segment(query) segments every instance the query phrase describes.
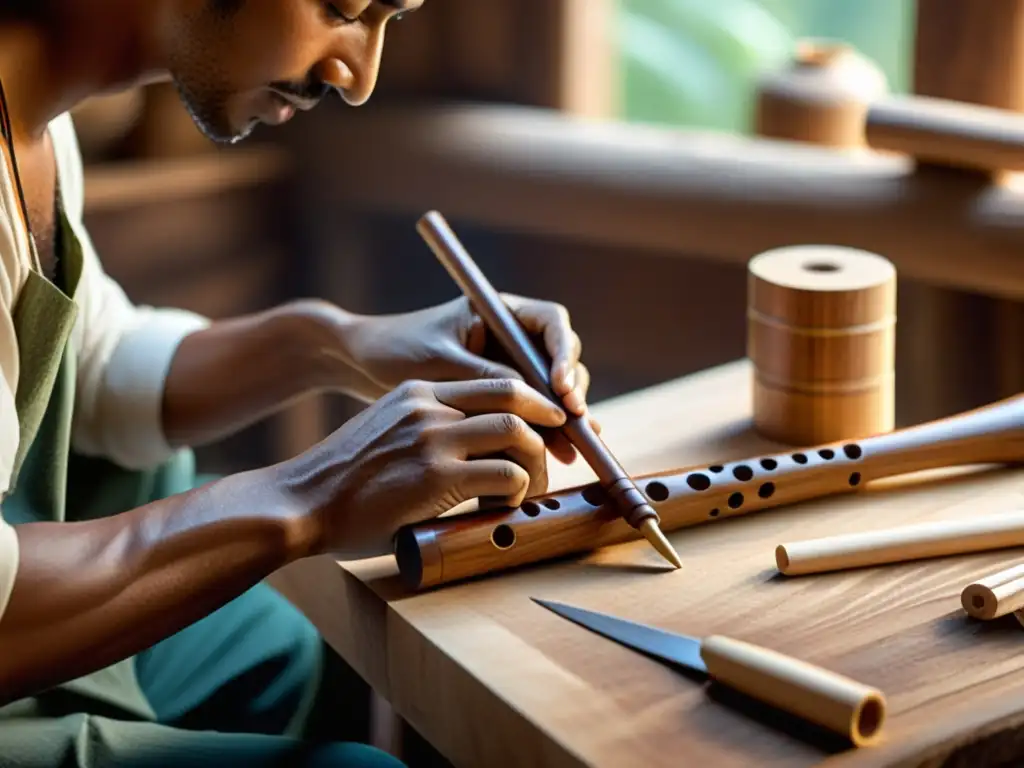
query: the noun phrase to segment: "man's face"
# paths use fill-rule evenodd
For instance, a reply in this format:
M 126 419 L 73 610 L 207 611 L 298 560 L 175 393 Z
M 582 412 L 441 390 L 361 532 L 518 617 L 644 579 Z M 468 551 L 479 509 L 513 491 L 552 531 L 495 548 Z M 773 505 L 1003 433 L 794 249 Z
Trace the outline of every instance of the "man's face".
M 165 45 L 170 54 L 169 71 L 185 105 L 201 131 L 214 141 L 231 144 L 246 137 L 259 122 L 276 125 L 287 121 L 297 109 L 310 109 L 335 88 L 350 105 L 365 103 L 374 88 L 379 67 L 386 22 L 404 10 L 419 8 L 423 0 L 180 0 L 181 13 L 168 24 Z

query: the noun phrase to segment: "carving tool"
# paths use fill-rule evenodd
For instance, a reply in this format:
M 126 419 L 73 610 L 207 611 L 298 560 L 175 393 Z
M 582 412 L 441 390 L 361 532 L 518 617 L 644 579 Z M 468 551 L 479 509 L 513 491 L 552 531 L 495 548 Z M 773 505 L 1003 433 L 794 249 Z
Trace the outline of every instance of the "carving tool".
M 550 387 L 549 365 L 497 292 L 472 259 L 440 213 L 431 210 L 418 221 L 417 230 L 513 361 L 528 384 L 562 407 L 561 400 Z M 627 523 L 639 531 L 664 558 L 676 568 L 681 568 L 682 564 L 677 554 L 660 529 L 658 515 L 595 431 L 586 416 L 568 415 L 562 431 L 595 473 L 607 493 L 619 507 Z
M 749 643 L 717 635 L 699 639 L 556 602 L 532 598 L 537 603 L 563 617 L 598 634 L 666 663 L 704 674 L 721 684 L 843 736 L 856 746 L 867 746 L 879 740 L 886 714 L 886 700 L 880 691 L 819 667 Z

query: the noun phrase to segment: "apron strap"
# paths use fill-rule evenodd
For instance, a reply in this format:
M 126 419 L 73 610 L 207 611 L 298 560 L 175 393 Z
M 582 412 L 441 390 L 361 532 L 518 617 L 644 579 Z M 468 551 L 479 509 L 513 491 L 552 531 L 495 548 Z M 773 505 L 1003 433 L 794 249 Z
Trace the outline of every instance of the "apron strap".
M 3 86 L 2 80 L 0 80 L 0 131 L 5 141 L 8 156 L 18 195 L 24 227 L 27 237 L 34 269 L 42 275 L 42 269 L 35 243 L 35 240 L 30 223 L 27 207 L 14 146 L 13 135 L 6 96 Z

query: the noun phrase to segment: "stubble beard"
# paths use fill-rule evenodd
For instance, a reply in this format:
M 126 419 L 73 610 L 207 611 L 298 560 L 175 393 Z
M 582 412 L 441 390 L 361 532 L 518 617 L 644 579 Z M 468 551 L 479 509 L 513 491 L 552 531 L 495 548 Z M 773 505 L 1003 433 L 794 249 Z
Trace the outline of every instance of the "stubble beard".
M 198 129 L 203 135 L 216 144 L 227 146 L 237 144 L 247 138 L 256 127 L 251 123 L 240 130 L 231 127 L 226 114 L 227 94 L 211 94 L 204 98 L 197 95 L 179 78 L 175 77 L 173 81 L 181 102 Z

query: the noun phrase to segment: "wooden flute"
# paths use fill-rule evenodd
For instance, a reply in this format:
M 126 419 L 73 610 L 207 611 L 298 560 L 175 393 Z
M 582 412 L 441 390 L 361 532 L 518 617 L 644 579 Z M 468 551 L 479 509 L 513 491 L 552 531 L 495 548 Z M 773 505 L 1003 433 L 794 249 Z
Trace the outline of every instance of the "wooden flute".
M 838 442 L 716 465 L 680 469 L 636 477 L 637 484 L 656 508 L 664 531 L 669 531 L 822 497 L 859 491 L 866 482 L 920 471 L 978 464 L 1011 464 L 1024 460 L 1024 395 L 1019 395 L 935 421 L 859 440 Z M 488 509 L 445 517 L 403 528 L 396 537 L 395 552 L 403 582 L 412 589 L 423 589 L 513 567 L 592 550 L 638 538 L 640 534 L 627 524 L 596 482 L 529 499 L 517 508 Z

